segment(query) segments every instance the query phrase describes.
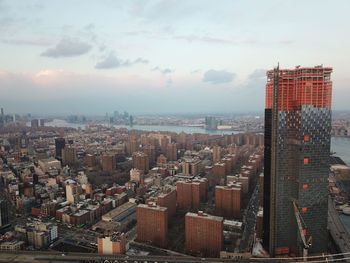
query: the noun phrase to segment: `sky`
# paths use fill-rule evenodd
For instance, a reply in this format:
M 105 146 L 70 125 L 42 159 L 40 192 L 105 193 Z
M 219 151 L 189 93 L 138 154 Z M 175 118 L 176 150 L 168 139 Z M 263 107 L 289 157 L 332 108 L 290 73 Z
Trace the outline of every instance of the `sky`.
M 0 106 L 10 113 L 57 114 L 104 114 L 115 110 L 128 111 L 135 114 L 154 113 L 207 113 L 262 112 L 264 108 L 266 70 L 274 67 L 279 61 L 281 68 L 293 68 L 298 65 L 305 66 L 325 65 L 333 67 L 333 110 L 350 110 L 349 102 L 350 24 L 350 0 L 295 0 L 291 1 L 279 0 L 107 0 L 92 1 L 88 0 L 0 0 Z

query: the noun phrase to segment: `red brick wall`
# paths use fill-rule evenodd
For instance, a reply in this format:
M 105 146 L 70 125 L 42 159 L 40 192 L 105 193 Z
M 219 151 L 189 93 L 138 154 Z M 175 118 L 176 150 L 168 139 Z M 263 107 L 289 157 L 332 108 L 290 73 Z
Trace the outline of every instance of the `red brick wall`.
M 176 212 L 176 205 L 177 195 L 175 190 L 173 190 L 162 197 L 158 197 L 157 202 L 158 205 L 164 207 L 168 208 L 168 215 L 170 219 Z
M 214 257 L 218 257 L 220 252 L 223 248 L 223 221 L 212 220 L 208 218 L 204 217 L 195 217 L 186 215 L 185 222 L 185 241 L 186 249 L 189 253 L 197 256 Z
M 168 223 L 167 221 L 168 215 L 167 211 L 157 210 L 145 207 L 137 207 L 137 241 L 141 242 L 150 243 L 160 247 L 166 247 L 167 243 L 167 235 Z
M 216 187 L 215 189 L 215 193 L 216 213 L 219 215 L 229 219 L 236 218 L 241 218 L 241 189 L 232 188 L 220 187 Z

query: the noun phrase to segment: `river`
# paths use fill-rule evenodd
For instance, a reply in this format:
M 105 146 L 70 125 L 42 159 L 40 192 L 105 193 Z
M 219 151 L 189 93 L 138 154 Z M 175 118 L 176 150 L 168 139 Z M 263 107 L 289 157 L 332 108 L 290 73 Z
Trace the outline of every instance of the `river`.
M 239 131 L 225 130 L 207 130 L 201 127 L 183 126 L 160 125 L 135 125 L 131 126 L 125 125 L 113 125 L 113 127 L 118 128 L 123 128 L 136 130 L 153 131 L 167 131 L 179 133 L 183 132 L 191 134 L 192 133 L 204 133 L 214 135 L 230 134 L 234 134 L 239 133 Z M 67 121 L 58 119 L 54 119 L 53 121 L 45 123 L 45 126 L 60 127 L 81 128 L 83 129 L 87 126 L 84 124 L 68 123 Z M 30 126 L 30 123 L 26 124 Z M 101 124 L 104 125 L 108 125 L 106 124 Z

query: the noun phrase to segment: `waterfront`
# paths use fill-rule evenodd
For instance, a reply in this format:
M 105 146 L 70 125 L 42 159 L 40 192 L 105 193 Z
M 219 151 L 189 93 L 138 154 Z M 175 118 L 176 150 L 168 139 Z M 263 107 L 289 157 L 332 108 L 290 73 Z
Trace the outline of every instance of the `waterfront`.
M 110 125 L 116 128 L 125 128 L 129 130 L 133 130 L 156 131 L 166 131 L 179 133 L 184 132 L 189 134 L 196 133 L 204 133 L 212 135 L 235 134 L 239 133 L 239 131 L 225 130 L 207 130 L 201 127 L 189 126 L 182 126 L 160 125 L 135 125 L 131 126 L 125 125 Z M 84 124 L 70 123 L 64 120 L 54 119 L 53 121 L 45 123 L 45 126 L 59 127 L 63 127 L 78 128 L 85 129 L 86 125 Z M 103 125 L 108 125 L 110 124 L 100 123 Z M 30 126 L 30 123 L 26 124 Z
M 340 157 L 347 165 L 350 165 L 350 138 L 340 137 L 333 137 L 332 139 L 331 150 L 336 153 L 335 154 L 335 155 Z M 350 234 L 350 216 L 346 215 L 340 214 L 340 218 L 343 223 L 347 229 Z
M 334 153 L 335 151 L 335 155 L 340 157 L 347 165 L 350 165 L 350 138 L 342 137 L 333 137 L 332 140 L 331 149 Z

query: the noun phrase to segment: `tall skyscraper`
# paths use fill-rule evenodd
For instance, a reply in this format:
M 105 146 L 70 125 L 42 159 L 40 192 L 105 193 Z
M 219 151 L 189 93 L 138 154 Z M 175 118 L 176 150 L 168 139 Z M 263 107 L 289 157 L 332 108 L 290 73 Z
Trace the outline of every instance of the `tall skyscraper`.
M 8 205 L 6 200 L 0 200 L 0 228 L 6 226 L 8 223 L 9 225 L 9 210 Z
M 65 139 L 63 138 L 56 138 L 55 141 L 55 148 L 56 156 L 54 157 L 58 158 L 62 158 L 62 149 L 64 149 L 65 145 Z
M 265 121 L 265 152 L 264 185 L 264 245 L 269 251 L 272 256 L 283 253 L 294 253 L 301 255 L 303 247 L 300 234 L 306 233 L 307 237 L 312 237 L 312 243 L 308 253 L 321 253 L 327 251 L 327 233 L 328 184 L 331 129 L 331 103 L 332 87 L 331 76 L 332 68 L 320 66 L 304 68 L 298 66 L 294 69 L 282 69 L 276 68 L 267 72 Z M 301 230 L 297 224 L 296 215 L 301 215 L 304 224 Z M 297 209 L 294 211 L 294 203 Z
M 5 123 L 5 119 L 4 110 L 5 109 L 1 108 L 0 119 L 0 126 L 4 125 Z

